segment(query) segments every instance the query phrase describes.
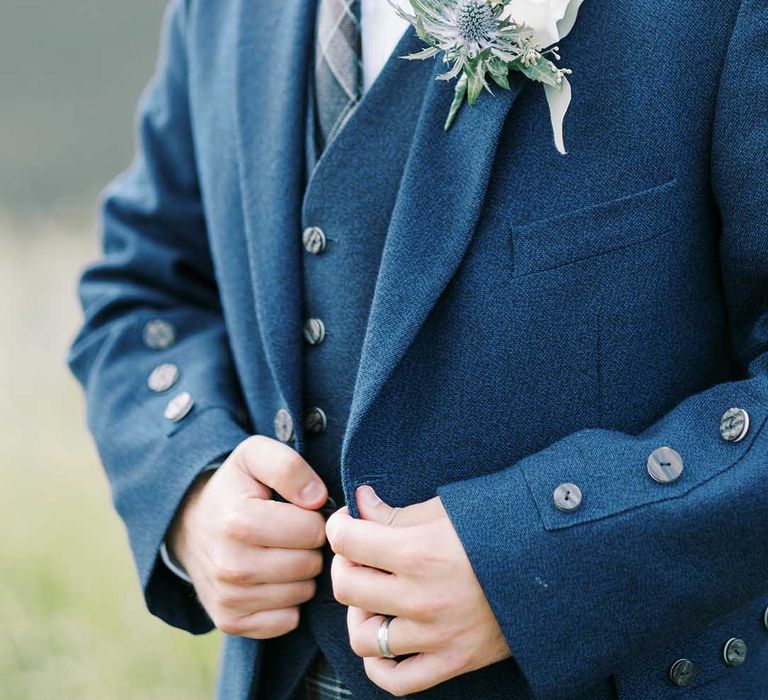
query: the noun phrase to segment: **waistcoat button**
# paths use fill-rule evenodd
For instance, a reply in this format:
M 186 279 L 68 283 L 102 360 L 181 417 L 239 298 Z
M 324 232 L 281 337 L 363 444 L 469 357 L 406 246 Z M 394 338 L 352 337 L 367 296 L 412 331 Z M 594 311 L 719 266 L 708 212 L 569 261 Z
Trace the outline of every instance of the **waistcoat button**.
M 742 639 L 732 638 L 725 645 L 723 651 L 723 659 L 728 666 L 739 666 L 745 662 L 747 653 L 747 645 Z
M 671 682 L 678 687 L 684 687 L 689 685 L 693 679 L 695 668 L 694 664 L 688 659 L 683 658 L 676 661 L 670 668 L 669 675 Z
M 668 447 L 661 447 L 652 452 L 647 461 L 647 469 L 650 476 L 657 482 L 663 484 L 668 484 L 677 481 L 683 473 L 683 461 L 679 453 L 673 449 Z
M 315 318 L 311 318 L 306 320 L 303 326 L 303 334 L 307 343 L 313 346 L 317 346 L 323 342 L 325 335 L 325 326 L 322 320 Z
M 274 428 L 276 436 L 279 440 L 285 443 L 289 442 L 292 440 L 294 433 L 293 421 L 289 412 L 285 409 L 281 408 L 276 413 L 274 421 Z
M 749 415 L 744 409 L 736 408 L 730 408 L 722 417 L 720 425 L 720 433 L 723 440 L 730 442 L 739 442 L 745 437 L 749 429 Z
M 312 255 L 318 255 L 325 251 L 327 241 L 324 232 L 318 227 L 309 227 L 304 230 L 302 239 L 305 250 Z
M 327 424 L 327 417 L 325 412 L 320 407 L 312 407 L 307 413 L 305 417 L 305 429 L 307 433 L 316 434 L 322 433 L 326 430 Z

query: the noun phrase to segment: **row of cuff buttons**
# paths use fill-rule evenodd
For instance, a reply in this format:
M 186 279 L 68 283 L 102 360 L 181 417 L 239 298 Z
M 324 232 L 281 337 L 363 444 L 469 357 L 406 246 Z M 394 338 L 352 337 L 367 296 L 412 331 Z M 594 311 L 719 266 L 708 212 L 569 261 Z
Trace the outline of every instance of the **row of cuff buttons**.
M 684 468 L 682 457 L 678 452 L 669 447 L 660 447 L 650 454 L 647 461 L 647 470 L 650 477 L 656 482 L 662 484 L 669 484 L 675 482 L 682 476 Z M 730 408 L 723 416 L 720 423 L 720 434 L 723 440 L 734 443 L 741 441 L 748 434 L 750 422 L 748 413 L 742 408 Z M 564 512 L 574 511 L 580 507 L 583 499 L 582 490 L 574 483 L 565 483 L 558 486 L 553 493 L 554 504 L 560 510 Z
M 674 662 L 670 668 L 669 673 L 669 677 L 672 683 L 679 687 L 685 687 L 690 685 L 694 678 L 696 669 L 695 665 L 690 659 L 682 658 Z M 744 640 L 737 638 L 731 638 L 724 644 L 722 655 L 723 661 L 727 666 L 734 667 L 739 666 L 745 662 L 747 654 L 747 646 Z M 763 620 L 765 628 L 768 628 L 768 609 L 766 609 Z
M 176 341 L 176 330 L 172 324 L 162 319 L 155 319 L 146 323 L 143 329 L 142 336 L 145 346 L 151 350 L 160 351 L 165 350 L 173 346 Z M 160 394 L 168 391 L 178 384 L 181 374 L 178 366 L 172 363 L 163 363 L 154 368 L 147 379 L 147 386 L 152 392 Z M 189 392 L 184 391 L 174 396 L 167 405 L 164 412 L 164 417 L 171 422 L 179 422 L 189 414 L 194 406 L 194 400 Z

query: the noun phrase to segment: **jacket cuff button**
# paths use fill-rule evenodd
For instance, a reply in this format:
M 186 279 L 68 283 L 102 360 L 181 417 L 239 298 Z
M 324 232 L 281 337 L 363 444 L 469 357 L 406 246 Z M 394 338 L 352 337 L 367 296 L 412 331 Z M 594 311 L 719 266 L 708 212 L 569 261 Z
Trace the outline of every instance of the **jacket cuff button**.
M 553 494 L 554 503 L 557 508 L 564 512 L 569 512 L 579 508 L 582 502 L 582 493 L 580 489 L 577 485 L 570 483 L 564 483 L 557 487 Z
M 720 426 L 720 434 L 723 440 L 735 443 L 740 442 L 748 433 L 750 424 L 749 415 L 744 409 L 734 407 L 725 412 L 721 419 Z

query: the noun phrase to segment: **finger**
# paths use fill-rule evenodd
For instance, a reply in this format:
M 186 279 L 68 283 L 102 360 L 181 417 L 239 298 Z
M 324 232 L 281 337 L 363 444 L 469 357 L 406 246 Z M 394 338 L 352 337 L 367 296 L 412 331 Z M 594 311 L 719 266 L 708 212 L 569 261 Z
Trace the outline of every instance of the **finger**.
M 355 565 L 338 555 L 332 561 L 331 574 L 334 596 L 338 602 L 344 605 L 360 608 L 376 613 L 392 616 L 408 616 L 412 608 L 410 600 L 412 593 L 412 586 L 407 586 L 404 581 L 394 575 L 366 567 Z
M 256 639 L 267 639 L 281 636 L 295 629 L 299 626 L 300 614 L 297 607 L 274 610 L 263 610 L 241 617 L 230 619 L 217 626 L 220 630 L 226 634 Z
M 238 464 L 254 478 L 267 486 L 291 503 L 304 508 L 315 509 L 319 508 L 327 501 L 328 494 L 324 483 L 311 467 L 295 450 L 284 444 L 263 436 L 253 436 L 240 444 L 233 454 Z
M 257 583 L 284 583 L 314 579 L 322 572 L 324 562 L 322 552 L 317 550 L 273 549 L 269 548 L 260 551 L 256 561 L 258 567 L 255 571 Z
M 401 661 L 383 658 L 365 658 L 364 663 L 366 673 L 372 682 L 390 694 L 400 697 L 424 691 L 455 676 L 459 675 L 460 671 L 452 669 L 447 660 L 437 654 L 427 653 L 421 653 L 407 658 Z
M 256 547 L 236 543 L 229 546 L 218 557 L 209 571 L 210 579 L 221 583 L 244 587 L 265 583 L 287 583 L 313 579 L 321 573 L 323 566 L 323 553 L 317 549 L 292 549 Z
M 428 501 L 403 508 L 395 508 L 388 505 L 382 500 L 371 486 L 365 485 L 358 488 L 356 492 L 356 498 L 361 518 L 392 527 L 404 527 L 426 523 L 437 519 L 445 513 L 439 498 L 433 498 Z
M 356 491 L 356 499 L 360 516 L 362 519 L 390 526 L 394 518 L 400 509 L 391 507 L 382 500 L 370 485 L 365 485 L 360 487 Z
M 326 541 L 325 532 L 325 521 L 320 513 L 298 507 L 292 504 L 278 501 L 257 499 L 247 499 L 238 504 L 237 508 L 230 513 L 223 525 L 225 535 L 231 539 L 256 546 L 298 549 L 316 549 L 322 547 Z
M 349 607 L 347 619 L 350 644 L 355 654 L 361 657 L 382 657 L 378 642 L 379 629 L 386 618 L 380 615 L 374 615 L 357 608 Z M 405 618 L 396 617 L 391 620 L 388 630 L 388 645 L 392 654 L 399 656 L 429 651 L 435 647 L 429 627 Z
M 326 535 L 334 552 L 356 563 L 392 572 L 406 569 L 412 556 L 407 552 L 410 546 L 408 539 L 409 530 L 403 528 L 392 528 L 370 521 L 353 519 L 346 513 L 340 511 L 331 515 L 326 524 Z
M 221 543 L 210 559 L 206 571 L 210 579 L 223 583 L 246 587 L 263 583 L 285 583 L 313 579 L 321 573 L 324 561 L 322 550 L 315 549 L 272 548 L 248 545 L 238 541 L 228 540 Z
M 316 592 L 316 582 L 312 580 L 292 583 L 260 584 L 246 588 L 224 584 L 218 584 L 215 591 L 216 603 L 220 608 L 243 615 L 250 614 L 262 610 L 275 610 L 300 605 L 312 599 Z

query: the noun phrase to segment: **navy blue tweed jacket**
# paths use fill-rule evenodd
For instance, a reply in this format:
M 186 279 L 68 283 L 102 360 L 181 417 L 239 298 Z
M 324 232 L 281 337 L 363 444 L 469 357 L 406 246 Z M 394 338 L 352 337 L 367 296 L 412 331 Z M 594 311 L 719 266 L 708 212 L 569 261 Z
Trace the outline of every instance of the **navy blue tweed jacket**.
M 398 69 L 421 79 L 423 100 L 388 231 L 343 443 L 340 475 L 347 498 L 362 481 L 371 481 L 387 501 L 400 506 L 441 495 L 514 654 L 514 660 L 437 687 L 424 698 L 530 698 L 751 700 L 768 696 L 768 438 L 764 427 L 768 411 L 768 7 L 764 0 L 588 0 L 562 50 L 574 74 L 574 101 L 566 123 L 567 157 L 556 154 L 542 90 L 520 79 L 462 112 L 448 134 L 441 130 L 452 89 L 410 63 Z M 133 167 L 107 190 L 103 204 L 104 255 L 81 279 L 86 322 L 72 349 L 71 366 L 88 393 L 88 419 L 127 527 L 149 610 L 174 625 L 199 634 L 212 625 L 188 588 L 159 563 L 158 550 L 179 502 L 197 473 L 252 432 L 271 434 L 277 409 L 301 416 L 301 240 L 307 69 L 312 55 L 313 4 L 304 0 L 174 0 L 168 12 L 161 60 L 140 107 L 140 151 Z M 197 401 L 188 418 L 172 425 L 162 417 L 166 399 L 147 393 L 146 376 L 159 358 L 142 344 L 143 324 L 158 316 L 175 324 L 178 342 L 165 355 L 184 368 L 184 384 Z M 227 700 L 252 698 L 263 652 L 258 641 L 226 639 L 219 695 Z M 684 474 L 674 483 L 658 484 L 646 472 L 647 455 L 660 446 L 672 447 L 683 457 Z M 722 440 L 719 419 L 732 406 L 750 414 L 749 431 L 739 443 Z M 564 481 L 579 485 L 584 503 L 569 513 L 555 508 L 552 491 Z M 370 154 L 355 164 L 362 176 L 349 197 L 369 198 L 377 158 Z M 691 659 L 698 670 L 686 689 L 670 683 L 668 669 L 679 658 Z M 724 663 L 723 647 L 734 636 L 747 642 L 747 660 L 737 667 Z M 382 695 L 361 676 L 349 679 L 358 699 Z M 397 119 L 377 126 L 397 133 Z M 305 449 L 298 425 L 294 448 Z

